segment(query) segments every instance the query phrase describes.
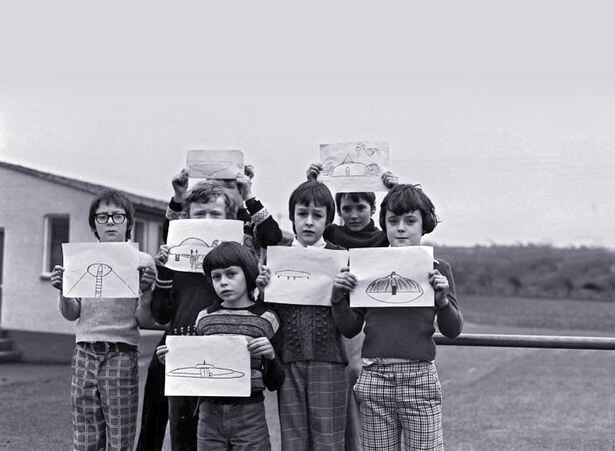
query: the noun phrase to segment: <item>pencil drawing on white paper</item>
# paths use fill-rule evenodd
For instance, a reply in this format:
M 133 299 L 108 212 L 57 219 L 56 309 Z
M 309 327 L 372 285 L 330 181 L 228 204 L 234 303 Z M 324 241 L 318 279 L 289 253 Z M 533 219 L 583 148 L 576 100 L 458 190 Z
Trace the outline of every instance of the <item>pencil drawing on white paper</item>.
M 103 263 L 92 263 L 87 267 L 86 271 L 67 292 L 67 296 L 74 289 L 81 284 L 91 283 L 91 279 L 87 276 L 94 278 L 93 297 L 96 298 L 103 298 L 103 290 L 105 282 L 105 278 L 109 279 L 114 278 L 122 283 L 136 296 L 139 296 L 128 283 L 114 271 L 110 265 Z
M 237 379 L 245 376 L 245 373 L 234 369 L 218 367 L 210 363 L 204 361 L 191 367 L 184 367 L 176 368 L 166 373 L 167 376 L 172 377 L 198 378 L 199 379 Z
M 343 161 L 339 164 L 336 165 L 334 160 L 327 160 L 324 165 L 322 173 L 324 176 L 337 177 L 377 177 L 383 172 L 377 163 L 372 163 L 366 164 L 360 161 L 355 161 L 350 154 L 347 154 Z
M 388 303 L 406 303 L 414 301 L 420 298 L 424 292 L 420 284 L 414 280 L 401 276 L 394 271 L 386 276 L 375 280 L 368 285 L 365 291 L 368 296 L 378 301 Z
M 278 278 L 284 278 L 287 280 L 306 279 L 310 279 L 311 273 L 306 271 L 287 269 L 289 270 L 281 270 L 274 272 Z
M 229 169 L 234 163 L 231 161 L 213 161 L 209 162 L 197 163 L 192 163 L 190 167 L 191 174 L 193 177 L 204 178 L 214 178 L 221 172 Z
M 183 260 L 188 261 L 192 272 L 196 272 L 202 269 L 202 265 L 203 259 L 208 252 L 219 244 L 219 240 L 215 240 L 210 244 L 200 238 L 190 237 L 185 239 L 179 244 L 169 248 L 169 257 L 174 259 L 174 261 L 179 262 Z

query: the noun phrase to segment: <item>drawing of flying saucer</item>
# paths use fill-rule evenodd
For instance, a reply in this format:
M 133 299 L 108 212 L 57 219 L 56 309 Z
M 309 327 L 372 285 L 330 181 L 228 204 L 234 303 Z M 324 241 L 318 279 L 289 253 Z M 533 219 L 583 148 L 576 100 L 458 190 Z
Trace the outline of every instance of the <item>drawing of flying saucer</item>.
M 202 252 L 205 250 L 202 248 L 209 248 L 209 250 L 219 244 L 219 240 L 214 240 L 211 245 L 204 241 L 198 238 L 191 237 L 183 240 L 180 244 L 173 246 L 169 248 L 169 256 L 173 255 L 177 261 L 179 257 L 190 258 L 196 252 L 200 251 L 203 256 L 208 251 Z
M 199 163 L 191 163 L 190 168 L 192 171 L 197 172 L 200 176 L 208 178 L 212 178 L 216 176 L 219 172 L 225 171 L 231 168 L 234 163 L 230 161 L 211 161 L 213 162 Z
M 370 175 L 368 166 L 361 162 L 354 161 L 350 155 L 348 154 L 342 163 L 341 163 L 334 168 L 331 173 L 331 177 L 361 177 Z
M 411 279 L 400 276 L 393 271 L 393 272 L 385 277 L 377 279 L 370 283 L 366 289 L 366 294 L 372 298 L 381 302 L 390 303 L 405 303 L 413 301 L 421 297 L 424 293 L 423 289 L 419 283 Z
M 202 363 L 197 364 L 193 367 L 185 367 L 177 368 L 168 372 L 166 376 L 175 377 L 198 378 L 201 379 L 234 379 L 243 377 L 245 373 L 231 369 L 218 367 L 212 364 L 209 364 L 205 361 Z
M 309 279 L 311 275 L 311 273 L 305 271 L 293 270 L 280 270 L 275 273 L 279 279 L 280 278 L 284 277 L 288 280 L 293 279 L 291 280 L 302 279 Z

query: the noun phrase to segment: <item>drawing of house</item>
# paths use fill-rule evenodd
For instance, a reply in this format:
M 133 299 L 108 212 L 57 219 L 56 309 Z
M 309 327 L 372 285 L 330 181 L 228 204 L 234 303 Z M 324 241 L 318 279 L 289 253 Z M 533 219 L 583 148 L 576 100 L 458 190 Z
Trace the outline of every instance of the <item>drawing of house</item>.
M 97 241 L 90 229 L 87 215 L 93 195 L 108 187 L 15 164 L 0 161 L 0 192 L 4 193 L 0 198 L 0 329 L 0 334 L 7 333 L 23 360 L 70 361 L 72 350 L 74 346 L 74 323 L 64 319 L 58 309 L 57 301 L 58 291 L 50 286 L 49 277 L 54 265 L 62 263 L 61 242 L 92 242 Z M 139 243 L 140 249 L 152 255 L 156 253 L 161 242 L 162 225 L 167 202 L 147 197 L 126 193 L 135 206 L 135 221 L 132 240 Z M 0 359 L 12 357 L 0 347 Z

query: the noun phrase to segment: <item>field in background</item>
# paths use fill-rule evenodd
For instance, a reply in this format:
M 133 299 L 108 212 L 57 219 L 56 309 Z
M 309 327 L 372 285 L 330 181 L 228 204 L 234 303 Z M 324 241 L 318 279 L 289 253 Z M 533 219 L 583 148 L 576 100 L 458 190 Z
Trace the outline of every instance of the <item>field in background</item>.
M 444 429 L 446 450 L 611 450 L 615 448 L 615 397 L 611 396 L 615 385 L 615 351 L 553 350 L 440 346 L 437 361 L 444 394 Z M 15 450 L 64 450 L 70 448 L 70 402 L 69 398 L 70 370 L 67 366 L 53 366 L 0 364 L 0 407 L 4 410 L 0 420 L 0 449 Z M 486 297 L 462 295 L 460 299 L 466 322 L 465 332 L 582 335 L 614 335 L 615 313 L 612 304 L 608 302 Z M 143 354 L 141 372 L 143 385 L 148 356 Z M 278 428 L 272 422 L 274 438 L 277 443 Z M 275 406 L 269 403 L 272 412 Z
M 558 248 L 540 245 L 512 246 L 495 246 L 454 247 L 435 246 L 436 259 L 439 257 L 451 262 L 458 291 L 465 294 L 493 296 L 509 296 L 529 298 L 594 300 L 615 301 L 615 252 L 604 248 Z

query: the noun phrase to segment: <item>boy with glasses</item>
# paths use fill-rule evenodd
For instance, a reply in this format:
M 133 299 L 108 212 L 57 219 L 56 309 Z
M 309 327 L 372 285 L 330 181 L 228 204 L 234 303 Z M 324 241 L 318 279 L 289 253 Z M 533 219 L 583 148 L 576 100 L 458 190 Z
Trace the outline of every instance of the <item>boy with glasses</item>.
M 51 276 L 51 285 L 59 290 L 59 307 L 62 314 L 69 321 L 76 321 L 76 346 L 73 358 L 71 388 L 73 435 L 73 450 L 120 450 L 132 449 L 135 436 L 138 405 L 138 354 L 139 326 L 152 326 L 154 322 L 151 311 L 151 290 L 156 271 L 152 257 L 139 251 L 140 296 L 133 298 L 67 298 L 62 295 L 63 266 L 55 266 Z M 128 242 L 134 221 L 132 204 L 123 194 L 115 190 L 105 190 L 97 195 L 92 201 L 89 212 L 89 223 L 93 232 L 100 242 Z

